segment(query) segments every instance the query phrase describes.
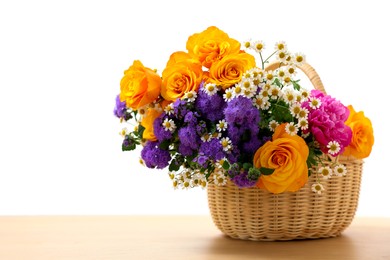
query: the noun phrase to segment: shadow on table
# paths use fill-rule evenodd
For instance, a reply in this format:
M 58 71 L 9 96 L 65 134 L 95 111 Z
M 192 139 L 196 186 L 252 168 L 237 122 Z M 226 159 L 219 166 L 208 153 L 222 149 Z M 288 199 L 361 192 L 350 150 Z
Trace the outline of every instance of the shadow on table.
M 209 254 L 230 259 L 234 257 L 238 259 L 246 259 L 250 258 L 261 259 L 357 259 L 357 246 L 351 238 L 345 235 L 332 238 L 315 239 L 307 240 L 280 241 L 276 242 L 263 242 L 234 239 L 224 235 L 220 235 L 211 240 L 208 248 Z

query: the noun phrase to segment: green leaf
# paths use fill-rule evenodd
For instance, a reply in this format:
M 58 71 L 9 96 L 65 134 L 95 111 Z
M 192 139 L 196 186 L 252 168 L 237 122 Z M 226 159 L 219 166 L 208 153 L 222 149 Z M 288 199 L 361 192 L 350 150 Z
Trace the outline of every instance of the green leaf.
M 253 165 L 250 163 L 245 163 L 244 162 L 243 167 L 245 170 L 250 170 L 248 169 L 252 168 Z
M 260 170 L 261 174 L 266 175 L 270 175 L 276 170 L 274 169 L 264 167 L 261 167 Z
M 299 91 L 301 87 L 298 83 L 300 81 L 298 80 L 294 81 L 292 81 L 293 87 L 294 89 Z
M 180 169 L 180 165 L 177 161 L 176 159 L 173 159 L 170 164 L 169 167 L 169 171 L 178 171 Z
M 230 165 L 228 161 L 224 160 L 223 164 L 222 165 L 222 166 L 224 170 L 228 170 L 230 167 Z
M 161 142 L 159 146 L 160 149 L 164 150 L 168 150 L 170 145 L 170 141 L 169 140 L 165 140 Z
M 142 138 L 144 130 L 145 130 L 145 126 L 144 128 L 140 123 L 138 126 L 138 130 L 137 134 L 139 138 Z

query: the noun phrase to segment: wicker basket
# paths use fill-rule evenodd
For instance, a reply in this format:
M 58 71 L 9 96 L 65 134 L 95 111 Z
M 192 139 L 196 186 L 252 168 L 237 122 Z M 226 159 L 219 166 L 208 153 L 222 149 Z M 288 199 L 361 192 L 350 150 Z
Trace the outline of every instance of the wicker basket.
M 350 225 L 357 209 L 361 180 L 363 161 L 352 158 L 340 157 L 339 162 L 347 166 L 347 175 L 342 177 L 335 176 L 322 182 L 325 190 L 320 196 L 312 191 L 311 187 L 316 181 L 315 173 L 309 177 L 308 183 L 298 191 L 279 194 L 274 194 L 256 187 L 248 188 L 239 188 L 229 180 L 226 186 L 218 186 L 211 184 L 207 187 L 209 208 L 213 220 L 218 229 L 230 237 L 240 239 L 262 241 L 326 238 L 337 236 Z M 325 92 L 319 76 L 310 65 L 305 64 L 300 69 L 309 77 L 315 88 Z M 273 69 L 278 65 L 272 64 L 267 69 Z

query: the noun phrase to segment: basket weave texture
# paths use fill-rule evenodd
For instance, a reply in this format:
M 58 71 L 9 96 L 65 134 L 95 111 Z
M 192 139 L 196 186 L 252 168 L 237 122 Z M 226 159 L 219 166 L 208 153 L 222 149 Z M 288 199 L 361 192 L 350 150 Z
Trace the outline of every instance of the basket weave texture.
M 340 157 L 338 161 L 346 166 L 348 175 L 340 177 L 336 176 L 322 182 L 325 190 L 320 196 L 311 190 L 311 185 L 317 182 L 317 174 L 312 174 L 309 178 L 308 183 L 297 192 L 287 192 L 279 194 L 274 194 L 256 187 L 248 188 L 240 188 L 230 181 L 224 186 L 217 186 L 209 183 L 207 190 L 209 208 L 213 221 L 220 231 L 233 238 L 248 240 L 265 241 L 324 238 L 337 236 L 350 225 L 354 217 L 358 203 L 363 165 L 363 161 L 350 157 Z M 322 83 L 316 71 L 308 64 L 299 67 L 308 77 L 315 88 L 326 93 Z M 276 69 L 281 64 L 270 64 L 267 69 Z M 324 163 L 330 165 L 331 161 Z M 317 170 L 314 167 L 313 172 Z
M 320 196 L 312 191 L 310 186 L 316 182 L 316 175 L 311 175 L 307 184 L 297 192 L 290 192 L 278 194 L 274 194 L 256 187 L 248 188 L 239 188 L 233 183 L 229 181 L 226 186 L 218 186 L 211 184 L 207 187 L 209 209 L 215 225 L 225 234 L 233 238 L 249 240 L 265 241 L 321 238 L 337 236 L 350 225 L 354 217 L 358 203 L 361 180 L 363 161 L 350 158 L 342 158 L 338 161 L 345 164 L 347 168 L 347 175 L 340 177 L 335 176 L 323 182 L 325 190 Z

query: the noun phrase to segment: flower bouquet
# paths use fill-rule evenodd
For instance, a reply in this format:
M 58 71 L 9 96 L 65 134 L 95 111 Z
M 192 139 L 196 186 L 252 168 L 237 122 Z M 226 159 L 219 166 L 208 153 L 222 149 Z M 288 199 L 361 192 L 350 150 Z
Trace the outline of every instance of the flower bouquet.
M 361 112 L 356 112 L 352 106 L 346 106 L 333 97 L 327 94 L 317 73 L 306 61 L 305 54 L 289 52 L 285 42 L 279 41 L 265 56 L 265 44 L 261 41 L 247 41 L 240 43 L 214 25 L 201 32 L 191 35 L 186 44 L 187 52 L 179 51 L 172 54 L 161 74 L 136 60 L 125 72 L 120 84 L 120 92 L 116 99 L 115 115 L 124 123 L 133 125 L 132 129 L 125 128 L 120 132 L 123 137 L 122 150 L 127 151 L 142 147 L 140 161 L 148 168 L 167 169 L 174 188 L 207 187 L 211 214 L 215 223 L 220 230 L 231 237 L 256 240 L 282 240 L 336 236 L 350 224 L 356 209 L 359 192 L 362 167 L 362 159 L 369 156 L 374 142 L 373 130 L 370 120 Z M 299 70 L 303 71 L 309 78 L 314 87 L 301 85 L 297 75 Z

